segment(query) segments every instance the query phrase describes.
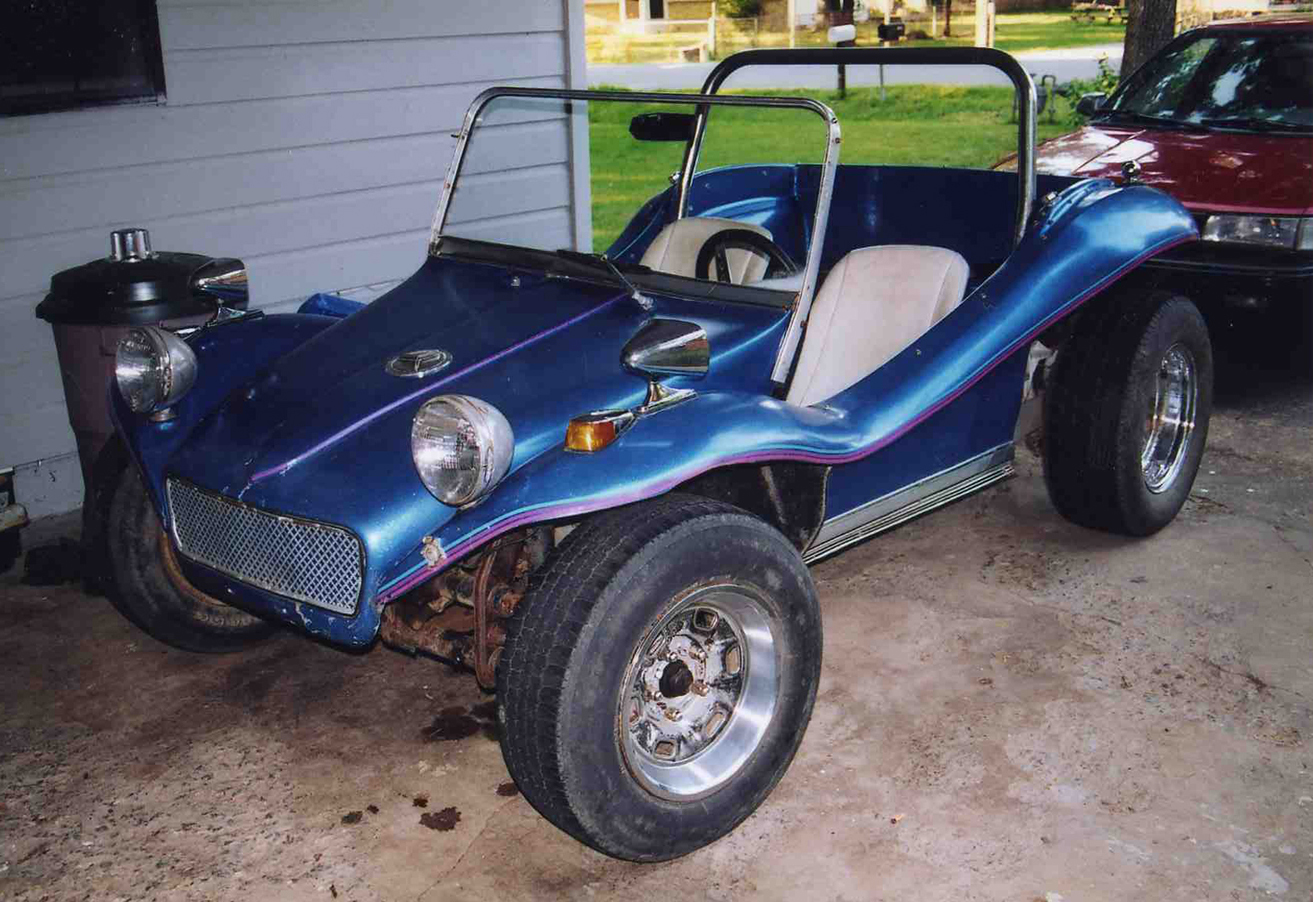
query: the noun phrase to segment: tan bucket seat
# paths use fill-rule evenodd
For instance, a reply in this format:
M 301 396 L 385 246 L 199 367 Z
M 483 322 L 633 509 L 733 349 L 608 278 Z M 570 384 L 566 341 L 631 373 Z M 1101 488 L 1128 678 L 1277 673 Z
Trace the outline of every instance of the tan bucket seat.
M 898 354 L 962 302 L 970 268 L 962 255 L 945 248 L 908 245 L 886 245 L 853 250 L 842 258 L 828 274 L 813 303 L 795 373 L 786 398 L 789 403 L 806 406 L 826 400 L 863 379 Z

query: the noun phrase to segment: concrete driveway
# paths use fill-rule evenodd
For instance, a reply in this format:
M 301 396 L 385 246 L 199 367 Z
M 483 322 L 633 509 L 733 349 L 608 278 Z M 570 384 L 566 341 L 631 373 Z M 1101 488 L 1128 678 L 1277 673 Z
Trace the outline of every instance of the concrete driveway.
M 667 90 L 698 91 L 716 64 L 642 64 L 588 65 L 589 86 L 621 86 L 636 90 Z M 1021 53 L 1016 56 L 1033 76 L 1054 75 L 1061 84 L 1074 78 L 1091 79 L 1098 74 L 1098 59 L 1106 55 L 1114 71 L 1120 66 L 1122 51 L 1120 43 L 1064 50 Z M 804 88 L 816 90 L 834 90 L 837 76 L 831 67 L 803 67 L 759 67 L 743 70 L 731 77 L 726 86 L 731 89 L 759 89 Z M 885 73 L 886 84 L 923 83 L 932 84 L 1011 85 L 1000 71 L 984 67 L 887 66 Z M 848 84 L 852 86 L 879 84 L 879 69 L 869 66 L 850 66 L 848 70 Z
M 469 679 L 383 649 L 352 656 L 289 634 L 244 655 L 205 658 L 168 650 L 123 621 L 104 600 L 0 578 L 0 899 L 340 900 L 623 899 L 1211 900 L 1308 899 L 1313 892 L 1313 775 L 1310 771 L 1313 621 L 1313 384 L 1263 373 L 1237 375 L 1221 398 L 1201 477 L 1179 521 L 1149 541 L 1131 541 L 1082 530 L 1059 519 L 1047 502 L 1037 460 L 1023 449 L 1017 479 L 847 552 L 814 568 L 828 634 L 820 699 L 796 763 L 767 803 L 732 836 L 673 864 L 639 866 L 608 860 L 553 829 L 507 783 L 486 701 Z M 28 543 L 72 525 L 67 520 L 33 527 Z

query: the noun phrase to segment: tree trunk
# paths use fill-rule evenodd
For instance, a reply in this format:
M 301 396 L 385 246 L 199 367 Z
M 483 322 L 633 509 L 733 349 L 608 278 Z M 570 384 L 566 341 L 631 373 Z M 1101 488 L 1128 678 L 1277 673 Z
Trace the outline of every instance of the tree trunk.
M 943 37 L 951 37 L 951 18 L 952 0 L 944 0 L 944 26 Z
M 1120 76 L 1123 80 L 1174 37 L 1177 0 L 1127 0 L 1127 27 Z

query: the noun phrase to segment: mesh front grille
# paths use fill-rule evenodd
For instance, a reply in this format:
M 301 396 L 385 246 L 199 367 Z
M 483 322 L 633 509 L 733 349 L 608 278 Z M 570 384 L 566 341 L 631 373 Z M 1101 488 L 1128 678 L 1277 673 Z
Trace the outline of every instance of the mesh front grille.
M 169 479 L 167 487 L 175 537 L 180 550 L 186 557 L 241 581 L 276 594 L 344 614 L 354 614 L 362 588 L 362 556 L 360 542 L 351 532 L 336 526 L 276 515 L 203 491 L 186 482 Z

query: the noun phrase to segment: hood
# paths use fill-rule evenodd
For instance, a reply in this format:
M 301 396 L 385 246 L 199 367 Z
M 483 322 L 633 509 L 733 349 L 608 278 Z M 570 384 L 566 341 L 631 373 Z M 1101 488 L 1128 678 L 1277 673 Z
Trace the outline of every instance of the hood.
M 264 509 L 345 524 L 356 530 L 366 542 L 398 532 L 399 521 L 425 531 L 455 514 L 427 493 L 414 472 L 410 448 L 411 423 L 419 405 L 441 394 L 468 394 L 497 406 L 512 425 L 516 441 L 512 472 L 562 441 L 569 418 L 595 409 L 638 404 L 646 383 L 620 368 L 620 350 L 651 315 L 698 321 L 707 331 L 712 347 L 711 371 L 700 384 L 709 388 L 728 382 L 741 389 L 751 375 L 768 392 L 770 363 L 785 309 L 654 297 L 655 309 L 648 314 L 614 285 L 544 277 L 543 273 L 441 257 L 429 259 L 414 276 L 365 308 L 316 335 L 243 384 L 197 424 L 168 465 L 169 472 Z M 399 352 L 441 348 L 453 358 L 446 368 L 422 379 L 388 374 L 385 364 Z
M 1037 168 L 1040 173 L 1121 179 L 1123 163 L 1134 160 L 1141 167 L 1140 180 L 1168 193 L 1193 210 L 1248 212 L 1282 215 L 1301 215 L 1313 211 L 1313 137 L 1216 131 L 1184 131 L 1132 128 L 1095 124 L 1042 144 L 1037 151 Z

